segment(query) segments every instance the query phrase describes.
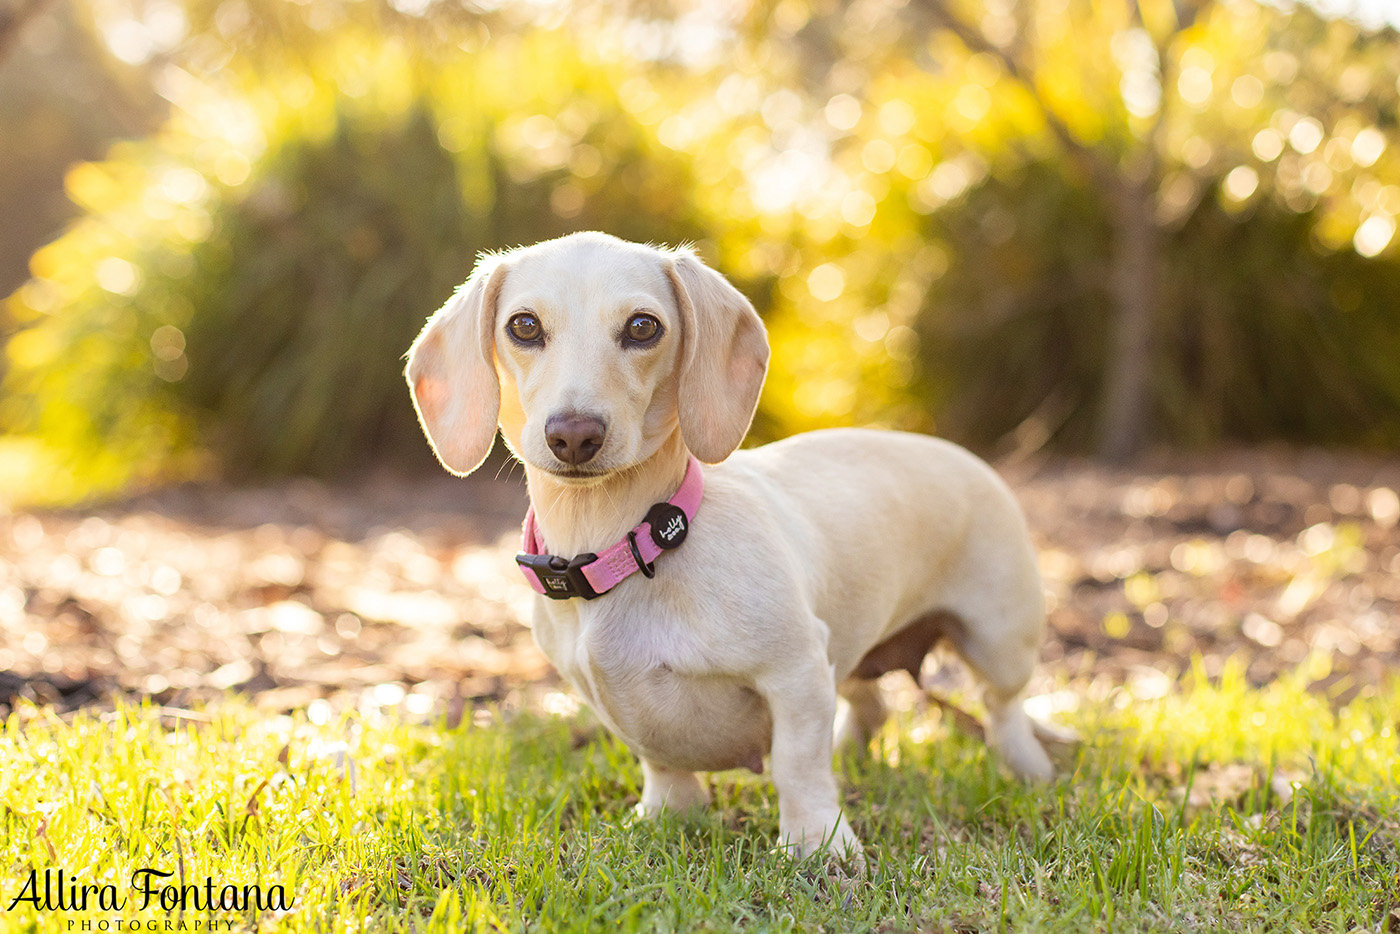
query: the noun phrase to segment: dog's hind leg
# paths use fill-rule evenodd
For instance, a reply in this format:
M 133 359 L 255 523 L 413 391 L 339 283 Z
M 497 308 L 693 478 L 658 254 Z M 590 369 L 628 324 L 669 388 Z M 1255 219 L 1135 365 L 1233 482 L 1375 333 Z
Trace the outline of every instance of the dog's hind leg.
M 1022 694 L 1033 670 L 1036 659 L 1038 641 L 989 638 L 984 626 L 968 625 L 957 641 L 957 651 L 985 685 L 984 701 L 988 712 L 987 741 L 1014 773 L 1023 780 L 1048 781 L 1054 777 L 1054 769 L 1046 753 L 1034 734 L 1033 725 L 1022 704 Z
M 862 754 L 868 751 L 869 742 L 885 721 L 888 713 L 877 681 L 850 677 L 839 684 L 837 690 L 841 700 L 835 721 L 834 746 L 838 752 L 852 750 Z
M 949 634 L 956 650 L 986 687 L 984 698 L 988 713 L 987 742 L 1017 776 L 1025 780 L 1051 780 L 1055 770 L 1033 731 L 1033 725 L 1022 704 L 1022 695 L 1035 667 L 1044 627 L 1044 612 L 1039 579 L 1033 564 L 1028 561 L 1001 566 L 1002 579 L 984 578 L 977 587 L 967 590 L 952 608 L 964 624 Z

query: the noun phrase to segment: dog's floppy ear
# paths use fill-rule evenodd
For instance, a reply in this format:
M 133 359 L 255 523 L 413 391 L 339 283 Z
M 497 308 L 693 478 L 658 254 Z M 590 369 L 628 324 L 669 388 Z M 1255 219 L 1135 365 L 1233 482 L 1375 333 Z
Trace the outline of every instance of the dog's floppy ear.
M 676 250 L 664 265 L 675 291 L 680 312 L 683 341 L 678 386 L 678 413 L 683 439 L 690 450 L 701 462 L 719 463 L 739 446 L 750 426 L 766 373 L 769 351 L 765 327 L 749 301 L 722 276 L 704 265 L 689 250 Z
M 489 454 L 496 432 L 500 403 L 500 389 L 494 362 L 494 324 L 497 298 L 504 278 L 505 265 L 496 257 L 483 257 L 466 283 L 432 316 L 409 350 L 406 376 L 421 426 L 441 464 L 450 472 L 461 477 L 475 470 Z

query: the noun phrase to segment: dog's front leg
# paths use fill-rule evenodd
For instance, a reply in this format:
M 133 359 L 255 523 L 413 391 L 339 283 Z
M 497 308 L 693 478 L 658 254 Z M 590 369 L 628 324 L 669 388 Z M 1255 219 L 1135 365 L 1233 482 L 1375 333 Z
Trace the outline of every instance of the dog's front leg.
M 837 700 L 834 672 L 824 653 L 812 652 L 805 660 L 784 659 L 786 665 L 761 677 L 755 686 L 768 703 L 773 725 L 771 764 L 773 779 L 779 798 L 780 832 L 783 844 L 801 860 L 827 845 L 834 854 L 861 860 L 861 845 L 841 812 L 836 781 L 832 766 L 832 736 Z
M 683 811 L 708 805 L 710 798 L 706 788 L 695 773 L 673 769 L 642 759 L 641 763 L 644 781 L 641 799 L 637 806 L 637 813 L 646 818 L 654 818 L 664 810 Z

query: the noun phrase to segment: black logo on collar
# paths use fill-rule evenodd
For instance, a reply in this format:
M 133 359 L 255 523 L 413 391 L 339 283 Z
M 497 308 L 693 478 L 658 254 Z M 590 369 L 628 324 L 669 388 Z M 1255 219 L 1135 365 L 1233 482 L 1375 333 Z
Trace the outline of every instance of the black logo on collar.
M 651 508 L 643 520 L 650 524 L 650 535 L 655 544 L 663 550 L 675 549 L 684 541 L 688 531 L 688 522 L 684 511 L 671 503 L 658 503 Z

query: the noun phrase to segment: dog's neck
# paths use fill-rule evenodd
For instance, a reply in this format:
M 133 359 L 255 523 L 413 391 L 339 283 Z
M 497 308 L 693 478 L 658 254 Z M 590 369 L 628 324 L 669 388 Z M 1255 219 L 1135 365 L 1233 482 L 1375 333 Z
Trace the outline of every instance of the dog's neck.
M 678 430 L 663 442 L 655 454 L 639 464 L 586 486 L 566 483 L 530 465 L 525 466 L 527 485 L 539 532 L 547 553 L 568 557 L 587 552 L 599 552 L 623 539 L 643 518 L 653 504 L 668 500 L 681 485 L 688 463 L 688 452 Z

